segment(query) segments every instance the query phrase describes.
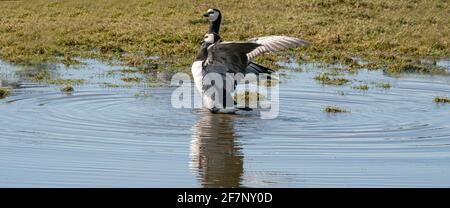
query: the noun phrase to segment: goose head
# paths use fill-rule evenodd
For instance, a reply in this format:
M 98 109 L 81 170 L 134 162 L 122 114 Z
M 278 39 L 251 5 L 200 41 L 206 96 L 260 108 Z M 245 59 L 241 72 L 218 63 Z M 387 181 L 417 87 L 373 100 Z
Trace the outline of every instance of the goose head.
M 203 43 L 210 45 L 215 43 L 219 41 L 220 40 L 220 36 L 216 33 L 209 33 L 205 34 L 205 35 L 203 39 L 202 44 L 205 44 Z
M 206 33 L 201 43 L 201 46 L 198 54 L 196 58 L 196 61 L 205 61 L 207 58 L 208 51 L 207 51 L 210 46 L 219 41 L 220 41 L 220 37 L 218 34 L 214 33 Z
M 221 17 L 221 13 L 220 10 L 213 8 L 210 9 L 209 8 L 207 12 L 202 15 L 205 17 L 207 17 L 210 22 L 212 22 L 216 21 Z
M 219 31 L 221 22 L 221 15 L 222 17 L 220 10 L 219 10 L 215 8 L 211 8 L 210 10 L 209 8 L 207 12 L 203 14 L 204 18 L 205 16 L 211 24 L 210 25 L 210 33 L 217 33 L 218 35 Z

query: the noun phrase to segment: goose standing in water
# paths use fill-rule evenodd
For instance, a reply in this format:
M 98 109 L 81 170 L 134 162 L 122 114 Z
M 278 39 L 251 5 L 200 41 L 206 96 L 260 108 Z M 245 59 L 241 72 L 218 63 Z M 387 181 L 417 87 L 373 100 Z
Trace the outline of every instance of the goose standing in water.
M 230 77 L 232 75 L 241 74 L 245 75 L 251 73 L 258 75 L 261 73 L 270 73 L 272 70 L 249 61 L 253 58 L 268 52 L 274 52 L 295 47 L 309 45 L 309 43 L 303 40 L 297 38 L 285 36 L 272 36 L 253 38 L 245 42 L 222 42 L 218 34 L 220 26 L 221 14 L 219 10 L 215 9 L 210 9 L 205 15 L 211 23 L 210 32 L 205 35 L 198 55 L 191 68 L 195 84 L 202 97 L 204 107 L 208 108 L 212 112 L 232 113 L 236 111 L 235 105 L 232 94 L 235 89 L 235 84 L 234 79 Z

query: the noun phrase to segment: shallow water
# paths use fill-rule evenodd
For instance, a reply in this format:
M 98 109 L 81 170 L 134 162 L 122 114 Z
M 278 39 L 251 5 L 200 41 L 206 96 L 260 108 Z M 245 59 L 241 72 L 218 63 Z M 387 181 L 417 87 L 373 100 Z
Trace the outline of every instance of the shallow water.
M 75 86 L 75 92 L 68 94 L 60 92 L 58 86 L 49 86 L 24 80 L 22 70 L 0 61 L 0 71 L 4 85 L 14 86 L 13 95 L 0 101 L 0 187 L 425 187 L 450 187 L 450 105 L 432 103 L 435 96 L 450 96 L 450 77 L 408 74 L 396 77 L 385 76 L 382 71 L 362 71 L 357 74 L 345 74 L 353 83 L 347 86 L 337 87 L 320 85 L 312 78 L 324 71 L 314 64 L 286 64 L 303 70 L 284 70 L 280 86 L 280 115 L 274 120 L 263 120 L 256 114 L 227 115 L 213 114 L 202 110 L 176 109 L 171 106 L 170 96 L 175 87 L 154 87 L 144 84 L 131 84 L 122 82 L 108 71 L 124 68 L 88 59 L 86 65 L 73 68 L 57 66 L 51 70 L 54 77 L 87 79 L 85 85 Z M 351 112 L 340 114 L 326 114 L 322 109 L 329 105 L 343 107 Z M 352 86 L 368 83 L 369 91 L 355 90 Z M 389 83 L 393 86 L 386 90 L 375 86 L 380 82 Z M 105 82 L 127 87 L 104 87 Z M 448 68 L 448 62 L 439 62 Z

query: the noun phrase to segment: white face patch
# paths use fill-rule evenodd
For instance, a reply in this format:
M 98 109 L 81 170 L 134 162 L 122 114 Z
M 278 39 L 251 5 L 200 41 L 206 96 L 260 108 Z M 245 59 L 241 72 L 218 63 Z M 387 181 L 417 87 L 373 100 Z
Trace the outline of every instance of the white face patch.
M 219 12 L 215 11 L 216 10 L 209 9 L 208 12 L 209 13 L 208 20 L 212 22 L 217 20 L 219 16 Z
M 212 34 L 206 34 L 204 37 L 204 41 L 207 43 L 212 43 L 210 44 L 214 43 L 214 35 Z

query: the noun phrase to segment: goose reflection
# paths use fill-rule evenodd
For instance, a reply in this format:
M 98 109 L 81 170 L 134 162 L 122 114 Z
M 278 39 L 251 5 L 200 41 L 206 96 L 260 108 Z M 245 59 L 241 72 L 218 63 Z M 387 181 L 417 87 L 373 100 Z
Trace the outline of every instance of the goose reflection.
M 199 179 L 203 187 L 239 187 L 241 183 L 241 178 L 243 174 L 243 158 L 239 144 L 235 141 L 234 122 L 234 118 L 232 115 L 220 114 L 212 114 L 208 112 L 201 112 L 200 118 L 194 127 L 193 132 L 190 155 L 191 155 L 191 168 L 195 170 L 198 174 Z

